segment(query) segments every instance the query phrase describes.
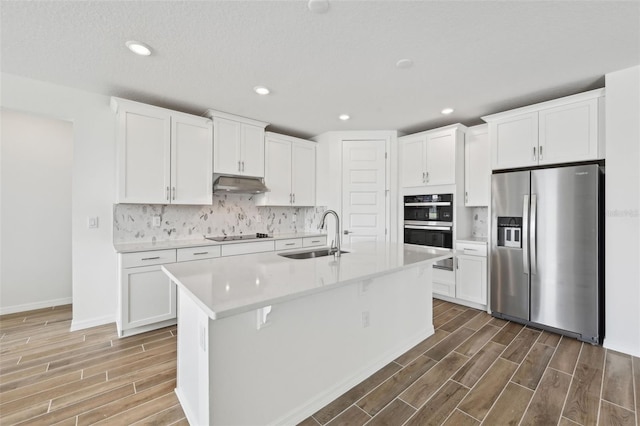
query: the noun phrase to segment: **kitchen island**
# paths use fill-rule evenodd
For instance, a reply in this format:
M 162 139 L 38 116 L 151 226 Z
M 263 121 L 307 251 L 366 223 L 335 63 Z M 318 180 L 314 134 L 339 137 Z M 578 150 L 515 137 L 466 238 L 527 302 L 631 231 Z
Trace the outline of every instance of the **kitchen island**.
M 370 242 L 354 244 L 340 257 L 327 256 L 308 259 L 290 259 L 271 252 L 165 265 L 161 269 L 177 284 L 179 292 L 178 319 L 178 364 L 176 392 L 191 425 L 243 425 L 296 424 L 433 333 L 431 291 L 431 264 L 451 256 L 451 251 L 399 244 Z

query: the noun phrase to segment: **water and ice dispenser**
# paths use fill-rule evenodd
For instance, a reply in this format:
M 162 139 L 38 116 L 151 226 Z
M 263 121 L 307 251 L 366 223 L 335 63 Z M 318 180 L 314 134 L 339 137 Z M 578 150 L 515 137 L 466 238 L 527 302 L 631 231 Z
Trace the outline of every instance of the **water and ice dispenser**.
M 497 217 L 497 224 L 498 233 L 497 240 L 497 246 L 516 248 L 522 248 L 522 217 Z

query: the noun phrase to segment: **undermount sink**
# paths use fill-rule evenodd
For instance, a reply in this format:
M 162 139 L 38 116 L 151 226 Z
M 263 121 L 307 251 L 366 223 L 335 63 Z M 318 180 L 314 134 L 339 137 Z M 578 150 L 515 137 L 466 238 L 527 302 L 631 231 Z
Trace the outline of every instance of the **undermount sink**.
M 292 259 L 306 259 L 334 255 L 334 252 L 326 248 L 318 249 L 309 251 L 297 252 L 293 252 L 277 253 L 281 256 Z M 347 251 L 341 250 L 340 252 L 341 254 L 346 253 L 350 253 Z

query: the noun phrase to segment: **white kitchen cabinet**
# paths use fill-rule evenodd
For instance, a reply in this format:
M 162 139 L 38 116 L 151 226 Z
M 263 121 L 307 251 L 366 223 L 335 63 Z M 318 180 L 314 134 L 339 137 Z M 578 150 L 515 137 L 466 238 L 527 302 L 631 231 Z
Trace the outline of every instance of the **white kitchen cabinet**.
M 604 158 L 604 148 L 603 127 L 601 123 L 604 112 L 604 88 L 493 115 L 482 118 L 489 123 L 492 169 L 504 169 L 573 162 L 595 160 Z
M 205 114 L 213 119 L 213 173 L 218 174 L 257 177 L 264 177 L 264 138 L 265 134 L 264 130 L 268 123 L 258 121 L 213 110 L 208 110 Z
M 153 251 L 121 254 L 119 258 L 120 268 L 119 311 L 117 324 L 119 337 L 131 335 L 174 324 L 176 320 L 176 290 L 175 285 L 161 270 L 162 264 L 176 262 L 176 250 L 159 250 Z
M 302 240 L 303 247 L 327 246 L 327 239 L 326 235 L 322 235 L 324 236 L 308 237 L 304 237 Z
M 425 145 L 426 139 L 422 134 L 407 136 L 400 138 L 402 153 L 400 169 L 402 174 L 402 187 L 413 187 L 424 186 L 426 183 L 426 149 Z
M 265 185 L 271 190 L 256 197 L 256 205 L 296 206 L 315 206 L 316 162 L 316 143 L 283 135 L 267 132 L 265 139 Z
M 402 186 L 407 187 L 447 185 L 455 184 L 457 168 L 462 167 L 462 157 L 465 127 L 458 124 L 407 136 L 400 138 L 402 154 L 401 153 Z
M 469 128 L 466 134 L 465 143 L 465 206 L 469 207 L 482 206 L 488 206 L 490 198 L 490 184 L 491 176 L 490 153 L 488 134 L 488 127 L 486 124 Z
M 538 160 L 541 165 L 590 160 L 598 158 L 598 98 L 582 101 L 539 111 L 539 145 Z
M 287 250 L 298 249 L 303 247 L 303 243 L 302 238 L 293 238 L 295 239 L 275 240 L 275 251 L 280 251 Z
M 481 305 L 486 307 L 487 301 L 487 248 L 486 243 L 456 242 L 456 299 Z
M 456 298 L 485 305 L 487 302 L 486 294 L 487 286 L 487 261 L 486 257 L 463 255 L 457 255 L 456 286 Z
M 212 120 L 139 103 L 112 97 L 111 104 L 117 115 L 117 203 L 168 204 L 212 204 L 212 165 L 210 159 L 212 151 Z

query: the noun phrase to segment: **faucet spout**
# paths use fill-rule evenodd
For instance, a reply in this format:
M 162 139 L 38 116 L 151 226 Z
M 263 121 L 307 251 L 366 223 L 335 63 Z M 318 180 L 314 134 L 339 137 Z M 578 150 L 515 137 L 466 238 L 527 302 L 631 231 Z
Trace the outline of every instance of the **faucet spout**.
M 333 210 L 328 210 L 323 213 L 321 220 L 320 228 L 323 229 L 325 226 L 326 217 L 330 214 L 334 216 L 336 222 L 335 237 L 334 241 L 331 246 L 330 251 L 332 251 L 335 257 L 341 257 L 340 228 L 340 222 L 338 214 Z

